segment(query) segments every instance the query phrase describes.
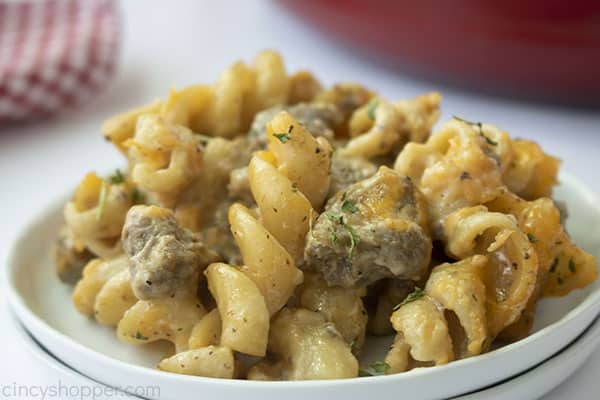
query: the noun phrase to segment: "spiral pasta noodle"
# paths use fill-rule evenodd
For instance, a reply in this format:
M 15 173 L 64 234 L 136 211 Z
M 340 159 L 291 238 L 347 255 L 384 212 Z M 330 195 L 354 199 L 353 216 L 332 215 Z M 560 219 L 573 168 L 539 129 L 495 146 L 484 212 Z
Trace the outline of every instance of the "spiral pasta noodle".
M 261 223 L 256 219 L 247 208 L 239 204 L 233 205 L 229 212 L 229 219 L 234 237 L 241 251 L 244 262 L 243 270 L 253 278 L 265 296 L 272 314 L 285 304 L 296 286 L 302 282 L 302 272 L 296 268 L 297 261 L 302 259 L 306 235 L 318 214 L 313 207 L 320 207 L 327 192 L 329 183 L 328 168 L 331 154 L 330 146 L 324 138 L 315 138 L 287 114 L 283 112 L 274 118 L 269 127 L 269 151 L 255 154 L 249 164 L 249 176 L 250 188 L 260 211 Z M 308 176 L 301 173 L 307 165 L 313 165 L 317 174 Z
M 186 127 L 167 124 L 162 117 L 152 115 L 140 116 L 136 127 L 135 136 L 124 144 L 128 149 L 128 157 L 130 161 L 132 180 L 141 188 L 151 195 L 153 200 L 162 205 L 173 207 L 181 193 L 201 172 L 203 149 L 201 138 L 194 134 Z
M 133 203 L 131 186 L 126 182 L 111 183 L 109 179 L 102 179 L 94 173 L 88 173 L 78 186 L 73 197 L 66 205 L 64 209 L 64 216 L 68 227 L 77 239 L 81 240 L 90 251 L 101 258 L 112 258 L 122 252 L 120 240 L 120 234 L 127 211 Z
M 214 85 L 193 85 L 180 90 L 172 89 L 166 99 L 155 102 L 147 106 L 114 117 L 106 122 L 103 127 L 103 135 L 123 151 L 125 141 L 133 137 L 138 118 L 144 115 L 160 115 L 167 124 L 184 126 L 198 133 L 204 133 L 229 138 L 247 131 L 254 116 L 257 112 L 275 105 L 288 104 L 288 99 L 301 100 L 314 96 L 315 88 L 320 86 L 304 74 L 297 74 L 291 77 L 287 74 L 281 58 L 275 51 L 264 51 L 259 53 L 250 67 L 239 61 L 226 69 Z
M 349 121 L 349 129 L 350 141 L 340 150 L 340 154 L 344 156 L 370 158 L 398 152 L 408 141 L 419 143 L 424 142 L 430 134 L 431 129 L 438 119 L 440 114 L 439 109 L 439 104 L 441 97 L 436 91 L 413 99 L 402 100 L 394 104 L 380 98 L 372 98 L 369 103 L 357 109 L 352 115 Z
M 399 172 L 407 175 L 417 182 L 430 203 L 430 223 L 433 229 L 434 237 L 440 238 L 442 233 L 442 224 L 446 216 L 458 209 L 485 203 L 503 194 L 508 189 L 529 198 L 536 198 L 549 195 L 556 180 L 558 160 L 542 152 L 536 144 L 522 140 L 511 140 L 506 133 L 491 125 L 467 121 L 456 116 L 437 130 L 425 144 L 409 142 L 396 160 L 394 168 Z
M 539 267 L 535 287 L 524 312 L 519 319 L 501 333 L 501 338 L 508 340 L 517 340 L 529 334 L 534 320 L 536 305 L 539 298 L 543 296 L 562 296 L 575 289 L 581 288 L 595 280 L 598 274 L 595 257 L 574 245 L 565 230 L 561 222 L 560 212 L 553 201 L 548 198 L 541 198 L 531 201 L 525 201 L 515 194 L 508 192 L 486 205 L 490 210 L 512 215 L 517 219 L 519 225 L 532 244 L 538 257 Z
M 487 350 L 492 341 L 507 327 L 519 319 L 526 308 L 535 288 L 539 266 L 537 254 L 526 234 L 519 229 L 516 219 L 511 215 L 489 211 L 483 205 L 458 210 L 449 215 L 445 224 L 446 252 L 461 261 L 451 264 L 446 263 L 435 267 L 427 281 L 422 298 L 401 306 L 391 317 L 392 325 L 402 335 L 398 346 L 410 352 L 414 360 L 440 365 L 455 359 L 473 356 Z M 427 330 L 438 333 L 428 336 L 418 329 L 425 329 L 418 323 L 423 320 L 435 327 Z M 391 360 L 399 350 L 395 350 L 391 356 Z

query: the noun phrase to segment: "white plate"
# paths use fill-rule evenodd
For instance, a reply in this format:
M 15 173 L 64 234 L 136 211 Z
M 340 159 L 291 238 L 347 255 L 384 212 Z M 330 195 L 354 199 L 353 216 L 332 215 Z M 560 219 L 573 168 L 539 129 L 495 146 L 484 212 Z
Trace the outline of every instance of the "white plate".
M 527 399 L 532 400 L 543 396 L 559 385 L 578 369 L 590 356 L 600 343 L 600 318 L 597 318 L 585 332 L 572 343 L 555 355 L 531 369 L 512 378 L 485 389 L 456 397 L 451 400 L 488 400 Z M 63 363 L 52 355 L 37 342 L 18 321 L 14 321 L 17 332 L 25 345 L 38 359 L 53 369 L 68 377 L 84 383 L 88 386 L 93 385 L 101 385 L 101 383 L 94 381 Z
M 546 394 L 559 385 L 578 369 L 589 357 L 600 343 L 600 318 L 595 320 L 585 332 L 572 343 L 558 353 L 542 363 L 527 371 L 517 376 L 485 389 L 453 398 L 452 400 L 477 400 L 536 399 Z M 34 339 L 18 321 L 14 321 L 17 333 L 27 347 L 38 359 L 51 368 L 71 378 L 84 383 L 88 386 L 102 384 L 94 381 L 69 367 L 49 353 Z
M 99 382 L 95 381 L 90 378 L 85 376 L 64 363 L 55 357 L 39 344 L 13 315 L 8 319 L 12 320 L 16 332 L 24 345 L 38 360 L 51 369 L 60 374 L 61 382 L 66 381 L 70 383 L 76 383 L 78 388 L 87 388 L 93 393 L 108 393 L 103 389 L 107 386 Z M 115 392 L 108 392 L 114 397 L 137 398 L 143 399 L 144 398 L 115 389 Z M 87 393 L 82 391 L 80 394 Z
M 221 380 L 164 373 L 153 369 L 165 350 L 159 344 L 136 347 L 120 343 L 112 330 L 98 325 L 78 314 L 70 302 L 70 289 L 56 278 L 50 254 L 50 248 L 62 219 L 61 213 L 62 201 L 48 208 L 23 231 L 14 245 L 9 260 L 6 279 L 8 299 L 17 316 L 39 342 L 67 364 L 95 379 L 113 386 L 142 385 L 152 382 L 160 385 L 163 399 L 176 399 L 197 398 L 198 393 L 228 399 L 243 395 L 248 399 L 303 399 L 307 397 L 314 399 L 369 397 L 377 394 L 394 393 L 410 393 L 411 399 L 430 399 L 451 397 L 483 388 L 529 369 L 565 347 L 587 327 L 600 311 L 600 281 L 562 299 L 548 299 L 541 302 L 534 327 L 535 333 L 525 339 L 484 355 L 451 363 L 446 366 L 413 370 L 404 374 L 346 380 L 290 382 L 254 382 L 234 380 Z M 556 191 L 556 197 L 572 205 L 567 227 L 578 244 L 599 257 L 600 251 L 600 203 L 595 196 L 569 175 L 562 174 L 562 184 Z M 367 354 L 367 359 L 380 359 L 391 339 L 379 341 L 381 345 Z
M 513 378 L 486 389 L 454 398 L 453 400 L 476 400 L 537 399 L 548 393 L 562 383 L 578 369 L 592 354 L 600 344 L 600 317 L 574 342 L 554 356 L 530 370 Z

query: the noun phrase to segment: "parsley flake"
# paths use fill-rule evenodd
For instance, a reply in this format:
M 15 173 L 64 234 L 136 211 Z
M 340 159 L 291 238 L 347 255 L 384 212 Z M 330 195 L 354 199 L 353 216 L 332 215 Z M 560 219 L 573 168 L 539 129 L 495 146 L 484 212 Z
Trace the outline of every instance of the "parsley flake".
M 348 250 L 348 257 L 351 258 L 360 240 L 354 229 L 345 222 L 343 216 L 338 216 L 331 214 L 325 214 L 331 223 L 329 234 L 329 238 L 332 244 L 337 244 L 339 240 L 337 234 L 337 230 L 335 226 L 337 223 L 345 230 L 349 238 L 350 242 L 350 246 Z
M 144 202 L 145 200 L 145 196 L 143 192 L 136 188 L 134 188 L 131 193 L 131 200 L 133 204 L 140 204 Z
M 106 202 L 107 192 L 108 190 L 106 181 L 103 181 L 102 184 L 99 195 L 99 199 L 98 208 L 96 216 L 96 220 L 99 221 L 102 219 Z
M 143 335 L 138 331 L 137 331 L 134 337 L 135 339 L 140 340 L 148 340 L 149 338 Z
M 470 121 L 460 117 L 453 115 L 453 119 L 455 119 L 462 122 L 472 126 L 476 126 L 478 128 L 479 134 L 489 145 L 496 146 L 499 144 L 495 141 L 490 138 L 484 134 L 482 122 L 476 122 Z
M 285 143 L 291 140 L 291 135 L 288 133 L 276 133 L 272 135 L 277 138 L 281 143 Z
M 121 169 L 116 169 L 116 170 L 114 174 L 110 176 L 110 183 L 113 184 L 119 184 L 124 182 L 125 180 L 124 176 L 123 175 L 120 170 Z
M 527 237 L 530 243 L 534 243 L 538 242 L 538 239 L 533 234 L 529 233 L 527 233 Z
M 417 287 L 415 287 L 415 288 L 402 302 L 395 306 L 393 310 L 395 311 L 399 309 L 401 307 L 407 304 L 415 301 L 419 299 L 424 296 L 424 292 L 421 288 Z
M 374 99 L 370 101 L 368 105 L 367 112 L 368 117 L 372 120 L 375 120 L 375 112 L 378 105 L 378 104 L 377 100 Z
M 359 376 L 374 376 L 383 374 L 389 370 L 391 368 L 389 364 L 388 364 L 384 361 L 376 361 L 372 363 L 365 369 L 363 369 L 359 370 Z
M 344 200 L 343 201 L 341 207 L 342 210 L 348 212 L 352 213 L 356 213 L 358 210 L 355 203 L 351 200 L 346 200 L 348 199 Z

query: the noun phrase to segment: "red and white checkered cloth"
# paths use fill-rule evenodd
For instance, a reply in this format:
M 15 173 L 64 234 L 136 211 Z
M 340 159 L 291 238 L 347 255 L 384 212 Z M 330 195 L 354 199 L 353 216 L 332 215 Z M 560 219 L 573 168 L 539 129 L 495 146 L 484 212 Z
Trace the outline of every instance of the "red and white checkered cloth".
M 113 0 L 0 0 L 0 125 L 9 121 L 20 121 L 48 115 L 79 104 L 104 87 L 114 71 L 118 53 L 120 26 L 116 8 Z

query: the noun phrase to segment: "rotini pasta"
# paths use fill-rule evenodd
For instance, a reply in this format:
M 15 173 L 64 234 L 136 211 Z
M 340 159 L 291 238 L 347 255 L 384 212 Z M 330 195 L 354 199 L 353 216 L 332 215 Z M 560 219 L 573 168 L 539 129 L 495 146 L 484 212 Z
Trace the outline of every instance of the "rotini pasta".
M 503 331 L 501 337 L 507 340 L 517 340 L 528 335 L 533 324 L 537 301 L 542 295 L 549 296 L 565 295 L 574 289 L 581 288 L 595 280 L 597 276 L 596 260 L 593 256 L 578 248 L 571 241 L 561 223 L 560 212 L 551 199 L 543 197 L 533 201 L 526 201 L 511 193 L 507 193 L 486 205 L 492 210 L 513 215 L 533 246 L 538 257 L 539 266 L 535 288 L 525 311 L 518 321 Z
M 302 309 L 289 309 L 285 308 L 273 319 L 269 342 L 269 350 L 276 355 L 279 361 L 277 367 L 270 366 L 268 361 L 262 361 L 251 368 L 248 374 L 248 379 L 275 380 L 303 380 L 345 378 L 356 377 L 358 373 L 358 362 L 352 354 L 349 344 L 345 342 L 340 334 L 332 323 L 328 323 L 321 314 Z M 276 372 L 275 376 L 270 374 Z
M 82 241 L 91 252 L 101 258 L 112 258 L 122 252 L 120 240 L 119 240 L 126 213 L 133 203 L 132 190 L 126 182 L 113 183 L 99 177 L 93 173 L 88 173 L 78 186 L 72 199 L 65 205 L 64 214 L 67 225 L 75 237 Z

